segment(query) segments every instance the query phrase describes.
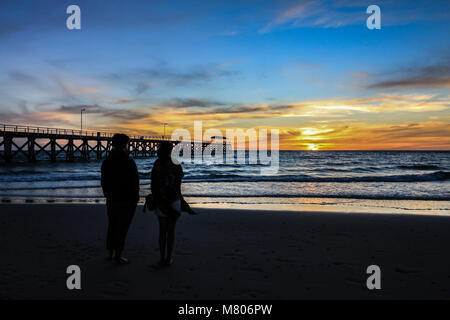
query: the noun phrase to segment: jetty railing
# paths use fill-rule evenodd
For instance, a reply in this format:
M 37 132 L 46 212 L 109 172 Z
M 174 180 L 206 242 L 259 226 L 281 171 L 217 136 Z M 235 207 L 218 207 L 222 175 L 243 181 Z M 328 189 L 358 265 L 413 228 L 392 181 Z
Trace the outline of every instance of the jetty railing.
M 100 131 L 86 130 L 73 129 L 57 128 L 34 126 L 29 126 L 10 124 L 0 124 L 0 131 L 6 132 L 23 133 L 47 134 L 64 135 L 68 135 L 90 137 L 98 136 L 103 137 L 113 137 L 114 133 Z M 149 136 L 135 135 L 131 135 L 129 139 L 149 139 L 166 140 L 170 140 L 166 137 L 162 136 Z

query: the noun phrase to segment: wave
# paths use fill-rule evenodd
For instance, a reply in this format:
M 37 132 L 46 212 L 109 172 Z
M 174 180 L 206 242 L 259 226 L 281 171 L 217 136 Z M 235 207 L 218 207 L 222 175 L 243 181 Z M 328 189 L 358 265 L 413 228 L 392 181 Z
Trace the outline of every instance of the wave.
M 422 171 L 431 170 L 441 170 L 442 168 L 438 166 L 434 165 L 416 164 L 414 165 L 401 165 L 397 166 L 397 168 L 411 170 L 424 170 Z
M 185 177 L 183 181 L 196 182 L 315 182 L 336 183 L 359 182 L 421 182 L 444 181 L 450 180 L 450 172 L 444 171 L 438 171 L 433 173 L 421 174 L 391 175 L 363 176 L 326 177 L 319 177 L 304 175 L 289 175 L 267 176 L 256 175 L 254 176 L 247 176 L 232 174 L 212 174 L 201 176 L 189 177 Z
M 427 201 L 450 201 L 450 196 L 440 195 L 388 195 L 382 194 L 378 195 L 360 194 L 300 194 L 231 194 L 217 194 L 213 195 L 209 194 L 191 194 L 187 193 L 182 195 L 186 198 L 199 198 L 218 199 L 222 198 L 226 199 L 261 198 L 280 198 L 292 199 L 305 198 L 336 199 L 350 199 L 373 200 L 404 200 Z M 104 199 L 104 195 L 78 195 L 74 194 L 66 195 L 60 195 L 54 196 L 46 194 L 36 194 L 32 195 L 24 193 L 25 194 L 1 195 L 0 198 L 5 199 L 12 197 L 16 198 L 21 197 L 33 199 L 39 198 L 58 199 L 58 198 L 65 199 Z M 143 200 L 142 195 L 140 200 Z
M 183 182 L 310 182 L 337 183 L 360 182 L 383 182 L 387 183 L 394 182 L 402 182 L 404 183 L 417 182 L 450 181 L 450 171 L 437 171 L 432 173 L 418 174 L 358 176 L 340 176 L 320 177 L 308 175 L 288 175 L 290 174 L 272 176 L 236 174 L 231 173 L 223 174 L 217 173 L 185 175 Z M 8 176 L 0 178 L 0 181 L 7 182 L 51 182 L 78 181 L 87 181 L 100 182 L 100 177 L 96 174 L 88 174 L 81 176 L 72 175 L 60 176 L 56 176 L 14 177 Z M 149 180 L 149 175 L 141 176 L 141 180 Z
M 314 172 L 323 172 L 328 173 L 326 172 L 335 173 L 346 173 L 365 172 L 373 172 L 381 170 L 379 169 L 381 168 L 373 167 L 362 168 L 356 167 L 352 167 L 350 168 L 345 169 L 333 168 L 318 168 L 314 169 Z
M 47 172 L 39 173 L 33 172 L 32 176 L 31 174 L 22 175 L 15 173 L 14 175 L 10 175 L 0 176 L 0 182 L 53 182 L 76 181 L 100 181 L 100 173 L 84 173 L 83 175 L 79 174 L 64 174 L 60 175 L 50 174 Z M 142 180 L 146 180 L 150 179 L 150 174 L 143 174 L 139 173 L 139 178 Z
M 98 174 L 76 175 L 62 175 L 60 176 L 50 175 L 46 175 L 28 176 L 8 176 L 0 177 L 0 182 L 53 182 L 74 181 L 100 181 L 100 178 Z
M 413 200 L 436 201 L 450 201 L 450 196 L 440 195 L 395 195 L 379 195 L 357 194 L 334 194 L 330 195 L 326 194 L 300 194 L 267 194 L 235 195 L 219 195 L 191 194 L 183 194 L 184 197 L 199 198 L 267 198 L 325 198 L 348 199 L 357 199 L 380 200 Z

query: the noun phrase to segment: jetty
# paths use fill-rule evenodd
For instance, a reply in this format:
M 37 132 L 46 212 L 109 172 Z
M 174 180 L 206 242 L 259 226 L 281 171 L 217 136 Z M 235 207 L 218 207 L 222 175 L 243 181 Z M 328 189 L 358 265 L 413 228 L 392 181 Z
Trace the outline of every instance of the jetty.
M 0 160 L 5 163 L 22 162 L 34 162 L 39 160 L 56 161 L 75 161 L 100 160 L 107 156 L 111 150 L 111 145 L 113 133 L 88 130 L 79 130 L 19 125 L 4 124 L 0 124 Z M 131 135 L 129 145 L 129 154 L 134 158 L 150 157 L 155 156 L 159 145 L 164 141 L 168 141 L 174 145 L 182 142 L 168 139 L 164 136 L 149 136 Z M 197 142 L 194 141 L 190 142 L 183 142 L 191 144 L 192 154 L 196 148 L 202 148 L 202 152 L 206 146 L 214 142 Z M 227 143 L 221 142 L 224 152 L 227 147 Z

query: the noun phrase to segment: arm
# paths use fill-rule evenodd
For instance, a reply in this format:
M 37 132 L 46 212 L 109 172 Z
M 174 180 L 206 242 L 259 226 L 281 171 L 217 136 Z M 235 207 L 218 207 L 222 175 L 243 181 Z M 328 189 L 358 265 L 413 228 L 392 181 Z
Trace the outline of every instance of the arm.
M 101 168 L 101 184 L 104 196 L 107 198 L 110 196 L 110 187 L 111 183 L 110 183 L 108 163 L 105 159 L 105 161 L 103 161 Z
M 131 173 L 130 175 L 131 179 L 131 187 L 132 193 L 135 198 L 135 201 L 138 202 L 140 197 L 139 196 L 139 188 L 140 190 L 139 181 L 139 175 L 137 167 L 133 159 L 130 158 L 130 163 L 131 163 L 130 167 Z
M 151 173 L 151 193 L 154 194 L 157 192 L 157 160 L 156 160 L 153 166 Z

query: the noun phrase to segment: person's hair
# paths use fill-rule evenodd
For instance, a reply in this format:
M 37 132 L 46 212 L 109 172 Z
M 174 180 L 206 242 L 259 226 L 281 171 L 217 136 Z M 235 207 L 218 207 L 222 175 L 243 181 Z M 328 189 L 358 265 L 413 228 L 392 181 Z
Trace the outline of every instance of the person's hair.
M 118 133 L 112 137 L 112 146 L 118 149 L 122 149 L 126 147 L 127 143 L 129 142 L 129 138 L 127 135 Z
M 169 141 L 165 141 L 161 143 L 157 151 L 158 158 L 170 158 L 173 147 L 172 143 L 168 142 Z

